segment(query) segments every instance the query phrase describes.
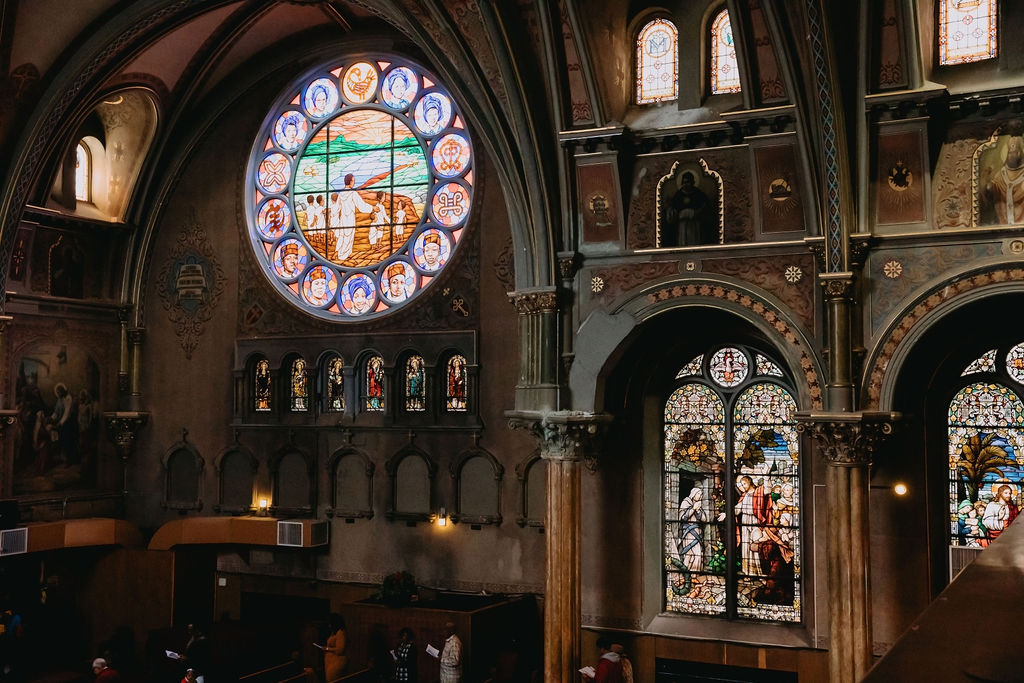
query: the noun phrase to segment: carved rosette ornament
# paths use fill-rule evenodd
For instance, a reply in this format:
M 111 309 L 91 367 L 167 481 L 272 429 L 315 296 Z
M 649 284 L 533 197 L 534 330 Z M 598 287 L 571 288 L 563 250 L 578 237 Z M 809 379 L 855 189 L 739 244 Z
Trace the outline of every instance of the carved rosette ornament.
M 553 289 L 549 290 L 543 290 L 523 292 L 522 291 L 509 293 L 508 296 L 515 306 L 517 311 L 520 315 L 524 315 L 542 313 L 553 313 L 558 310 L 557 297 L 557 292 Z
M 830 465 L 840 467 L 861 467 L 870 465 L 878 447 L 884 439 L 893 432 L 895 422 L 899 419 L 899 413 L 881 412 L 864 412 L 862 413 L 796 413 L 797 431 L 811 435 L 819 445 L 822 454 Z
M 559 411 L 547 413 L 517 412 L 507 412 L 510 428 L 528 430 L 538 442 L 541 457 L 546 460 L 583 461 L 588 470 L 593 471 L 597 468 L 598 438 L 612 419 L 611 415 L 603 413 L 590 413 L 578 411 Z

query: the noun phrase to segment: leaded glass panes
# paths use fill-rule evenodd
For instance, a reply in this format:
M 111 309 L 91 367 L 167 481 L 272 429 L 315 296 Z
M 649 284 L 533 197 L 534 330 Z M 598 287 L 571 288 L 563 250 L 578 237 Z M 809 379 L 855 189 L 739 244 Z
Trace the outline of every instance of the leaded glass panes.
M 91 158 L 89 152 L 84 143 L 80 142 L 76 148 L 75 183 L 75 196 L 77 201 L 90 201 L 91 169 Z
M 379 316 L 415 298 L 449 262 L 464 232 L 473 197 L 474 167 L 471 141 L 458 106 L 434 76 L 414 63 L 383 55 L 312 73 L 281 99 L 266 118 L 251 156 L 247 200 L 250 240 L 266 274 L 281 294 L 301 309 L 323 319 L 348 320 Z
M 762 376 L 782 377 L 783 375 L 782 371 L 778 365 L 761 354 L 756 354 L 755 358 L 756 370 L 757 375 Z
M 680 369 L 676 376 L 676 379 L 691 376 L 695 376 L 701 374 L 703 361 L 703 354 L 696 357 Z
M 949 461 L 949 512 L 951 545 L 982 548 L 998 537 L 1016 517 L 1022 503 L 1022 480 L 1024 476 L 1024 462 L 1020 459 L 1024 450 L 1024 405 L 1011 389 L 996 383 L 979 383 L 963 387 L 950 403 L 948 431 Z
M 749 362 L 745 354 L 736 348 L 728 347 L 719 350 L 710 358 L 709 370 L 712 380 L 724 387 L 733 387 L 738 385 L 746 378 L 749 371 Z
M 801 584 L 799 441 L 794 420 L 798 405 L 789 390 L 775 381 L 748 382 L 750 353 L 736 347 L 724 347 L 712 353 L 705 373 L 698 362 L 683 382 L 668 396 L 664 411 L 664 558 L 666 610 L 691 614 L 728 616 L 765 621 L 797 622 L 801 617 Z M 781 367 L 762 354 L 755 354 L 759 375 L 764 376 Z
M 466 359 L 461 355 L 453 355 L 446 364 L 446 410 L 453 412 L 467 412 L 467 378 Z
M 678 97 L 678 32 L 673 23 L 665 19 L 655 19 L 644 26 L 637 35 L 636 54 L 636 95 L 638 104 L 645 104 L 673 100 Z
M 1008 373 L 1015 381 L 1024 383 L 1024 344 L 1018 344 L 1011 348 L 1006 357 L 1006 368 Z M 993 351 L 993 357 L 995 352 Z
M 332 412 L 343 412 L 345 408 L 344 383 L 344 360 L 339 356 L 334 356 L 327 362 L 326 391 L 326 410 Z
M 793 420 L 797 404 L 785 389 L 773 383 L 758 383 L 744 390 L 735 402 L 733 448 L 737 490 L 735 506 L 739 563 L 737 611 L 740 616 L 769 621 L 800 621 L 799 476 L 799 441 Z
M 422 412 L 426 410 L 424 361 L 421 356 L 415 355 L 408 358 L 405 365 L 405 410 L 412 412 Z
M 268 412 L 271 410 L 272 388 L 270 366 L 269 361 L 265 359 L 261 359 L 256 363 L 253 381 L 254 409 L 258 412 Z
M 308 380 L 305 360 L 301 358 L 297 358 L 292 363 L 290 375 L 290 409 L 294 412 L 302 412 L 308 410 Z
M 994 371 L 997 351 L 992 349 L 981 356 L 968 365 L 960 376 L 984 372 L 990 372 Z
M 966 63 L 994 58 L 997 54 L 997 0 L 939 0 L 939 63 L 943 65 Z
M 735 93 L 741 90 L 740 78 L 731 23 L 727 9 L 723 10 L 716 15 L 711 25 L 710 35 L 711 57 L 711 69 L 710 73 L 712 94 Z
M 364 410 L 368 412 L 384 412 L 384 383 L 383 360 L 380 356 L 373 356 L 366 360 L 363 381 L 363 388 Z

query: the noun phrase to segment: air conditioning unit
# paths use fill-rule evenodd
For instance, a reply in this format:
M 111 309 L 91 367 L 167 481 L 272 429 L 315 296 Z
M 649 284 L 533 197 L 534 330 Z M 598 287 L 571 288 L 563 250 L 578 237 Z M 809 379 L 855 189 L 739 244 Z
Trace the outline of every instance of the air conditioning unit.
M 958 546 L 949 546 L 949 580 L 952 582 L 960 572 L 976 559 L 977 556 L 982 552 L 982 548 Z
M 328 521 L 304 520 L 280 520 L 277 524 L 277 545 L 289 547 L 303 547 L 307 548 L 327 545 L 329 541 L 329 525 Z
M 9 529 L 0 531 L 0 557 L 10 555 L 27 553 L 28 528 L 24 527 L 22 528 Z

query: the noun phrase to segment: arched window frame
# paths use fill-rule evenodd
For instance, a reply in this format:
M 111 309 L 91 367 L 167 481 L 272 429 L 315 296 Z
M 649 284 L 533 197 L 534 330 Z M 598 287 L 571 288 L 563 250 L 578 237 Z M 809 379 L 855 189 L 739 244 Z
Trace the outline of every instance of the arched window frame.
M 268 463 L 272 484 L 273 499 L 269 509 L 272 514 L 277 514 L 312 517 L 316 509 L 316 469 L 315 460 L 306 452 L 293 445 L 287 445 L 276 452 L 270 459 Z M 308 485 L 305 505 L 287 507 L 280 505 L 281 496 L 280 491 L 280 466 L 286 457 L 293 454 L 298 455 L 305 465 Z
M 329 517 L 338 517 L 350 520 L 358 518 L 369 519 L 375 515 L 372 507 L 373 495 L 373 476 L 376 466 L 365 452 L 351 446 L 347 446 L 339 449 L 331 456 L 329 470 L 331 477 L 331 502 L 324 512 Z M 369 507 L 362 509 L 339 505 L 337 484 L 338 468 L 342 460 L 348 458 L 355 458 L 363 467 Z
M 386 518 L 393 521 L 418 522 L 429 522 L 437 506 L 437 497 L 434 484 L 438 467 L 437 464 L 429 454 L 414 445 L 410 444 L 400 450 L 385 463 L 385 468 L 391 484 L 391 494 L 388 508 L 385 514 Z M 403 460 L 411 457 L 420 459 L 424 462 L 427 472 L 429 492 L 429 510 L 424 512 L 416 512 L 398 511 L 397 506 L 399 493 L 398 488 L 398 470 Z
M 772 360 L 773 354 L 736 344 L 717 344 L 693 359 L 682 359 L 662 403 L 663 444 L 660 458 L 663 464 L 662 507 L 664 557 L 662 577 L 666 602 L 670 595 L 691 595 L 699 582 L 686 583 L 688 575 L 707 578 L 712 574 L 723 577 L 725 598 L 723 605 L 700 606 L 702 599 L 694 600 L 693 609 L 672 609 L 669 604 L 662 604 L 665 612 L 682 616 L 709 616 L 759 623 L 792 623 L 802 621 L 802 551 L 801 498 L 804 471 L 800 464 L 801 450 L 793 420 L 775 423 L 739 421 L 735 412 L 740 401 L 750 389 L 765 384 L 781 388 L 796 407 L 799 396 L 788 377 L 778 375 L 782 365 Z M 740 461 L 747 458 L 756 463 L 755 450 L 761 450 L 761 464 L 769 444 L 762 444 L 767 428 L 772 428 L 772 448 L 779 448 L 783 439 L 792 464 L 787 463 L 782 455 L 773 461 L 773 465 L 783 462 L 778 472 L 767 471 L 759 478 L 771 486 L 760 490 L 756 482 L 752 500 L 765 499 L 784 478 L 795 486 L 789 499 L 794 508 L 783 512 L 785 505 L 776 506 L 780 518 L 760 525 L 762 533 L 770 528 L 780 547 L 787 543 L 796 551 L 791 562 L 794 571 L 792 605 L 768 603 L 743 606 L 740 600 L 742 553 L 735 542 L 722 542 L 712 555 L 703 546 L 712 544 L 703 534 L 712 529 L 723 539 L 742 538 L 742 525 L 736 522 L 737 505 L 743 502 L 736 484 L 745 476 L 758 477 L 747 472 Z M 665 413 L 673 394 L 682 387 L 694 385 L 705 389 L 721 402 L 721 419 L 695 423 L 672 423 L 689 427 L 716 426 L 709 441 L 701 429 L 690 444 L 677 437 L 670 456 L 696 463 L 706 459 L 706 470 L 693 469 L 694 482 L 710 478 L 708 499 L 698 503 L 704 517 L 680 520 L 681 507 L 688 495 L 682 490 L 686 472 L 680 465 L 674 486 L 670 473 L 669 433 Z M 727 348 L 738 349 L 744 356 L 747 372 L 732 386 L 724 387 L 713 379 L 712 368 L 717 352 Z M 685 562 L 681 540 L 688 539 L 685 522 L 694 523 L 696 528 L 703 526 L 697 569 L 691 569 Z M 745 436 L 748 447 L 756 437 L 755 449 L 748 455 L 747 450 L 734 442 L 741 435 Z M 718 448 L 723 453 L 718 464 L 713 459 Z M 707 581 L 709 594 L 713 593 L 713 581 Z M 758 435 L 749 427 L 764 427 Z M 711 567 L 713 562 L 722 566 L 721 571 Z M 791 474 L 784 471 L 787 465 L 793 468 Z M 699 373 L 694 374 L 694 364 L 700 367 Z
M 677 27 L 669 18 L 662 16 L 654 16 L 645 21 L 635 35 L 634 70 L 635 98 L 638 105 L 653 104 L 677 100 L 679 85 L 679 51 L 678 44 L 679 36 Z M 669 45 L 664 53 L 653 57 L 645 52 L 645 41 L 649 41 L 651 34 L 662 29 L 667 32 Z M 663 79 L 670 78 L 672 84 L 671 89 L 666 87 L 656 90 L 653 87 L 649 90 L 644 87 L 644 81 L 650 69 L 654 69 L 654 75 Z M 658 57 L 664 58 L 660 63 Z
M 443 362 L 440 366 L 440 385 L 442 389 L 443 407 L 444 412 L 453 414 L 470 413 L 470 394 L 471 385 L 467 359 L 463 353 L 455 352 L 445 355 Z M 456 359 L 460 359 L 462 379 L 462 397 L 458 404 L 452 402 L 455 397 L 454 391 L 458 391 L 452 386 L 451 377 L 452 365 Z
M 504 473 L 504 466 L 487 450 L 477 446 L 461 452 L 450 466 L 450 474 L 454 484 L 454 499 L 453 512 L 451 516 L 453 523 L 462 522 L 477 526 L 482 525 L 500 525 L 502 521 L 501 508 L 501 484 Z M 489 515 L 468 515 L 462 513 L 462 494 L 464 489 L 462 480 L 463 470 L 467 463 L 475 458 L 481 458 L 489 464 L 496 482 L 494 508 L 494 513 Z
M 286 408 L 289 413 L 308 413 L 311 409 L 311 373 L 308 361 L 302 355 L 291 355 L 286 358 L 282 374 L 287 373 L 287 392 L 288 400 Z
M 428 371 L 424 357 L 417 353 L 410 353 L 402 356 L 401 367 L 401 389 L 400 406 L 403 412 L 409 413 L 422 414 L 428 413 L 431 409 L 429 378 L 430 372 Z
M 360 413 L 385 413 L 388 397 L 387 375 L 383 356 L 377 353 L 370 353 L 365 356 L 359 366 L 359 389 Z M 371 383 L 371 368 L 373 368 L 374 378 L 375 385 Z M 379 387 L 379 395 L 376 394 Z
M 77 143 L 76 150 L 75 197 L 77 201 L 88 202 L 92 202 L 92 156 L 91 151 L 83 139 Z
M 731 20 L 727 7 L 723 6 L 712 14 L 705 33 L 708 47 L 708 92 L 712 95 L 732 94 L 741 92 L 741 77 L 739 69 L 739 63 Z M 723 62 L 735 72 L 735 77 L 723 82 L 719 73 L 723 66 Z M 727 22 L 729 27 L 728 33 L 732 41 L 731 46 L 722 42 L 720 37 Z
M 977 0 L 966 2 L 957 2 L 957 0 L 937 0 L 937 10 L 936 35 L 938 46 L 938 65 L 943 66 L 959 65 L 993 59 L 998 56 L 999 43 L 998 0 Z M 954 27 L 961 22 L 978 25 L 967 27 L 971 32 L 976 34 L 977 42 L 974 48 L 951 45 L 951 39 L 956 37 L 949 34 L 950 27 Z
M 253 500 L 246 506 L 225 506 L 224 501 L 224 476 L 223 467 L 225 462 L 228 458 L 237 457 L 242 458 L 249 466 L 253 475 L 252 486 L 252 498 L 255 499 L 256 478 L 259 468 L 259 462 L 252 452 L 238 443 L 225 449 L 215 458 L 214 469 L 218 482 L 218 502 L 214 507 L 215 512 L 238 514 L 254 511 L 255 507 Z
M 534 527 L 543 532 L 545 524 L 544 517 L 530 517 L 530 502 L 529 479 L 534 467 L 545 468 L 546 464 L 542 458 L 539 449 L 532 453 L 516 465 L 515 469 L 520 491 L 520 499 L 519 514 L 515 522 L 521 527 Z
M 252 370 L 248 384 L 252 393 L 248 408 L 255 413 L 272 413 L 274 409 L 274 374 L 269 359 L 264 356 L 254 358 L 251 366 Z
M 205 464 L 204 460 L 195 446 L 188 442 L 183 432 L 182 440 L 174 444 L 166 450 L 161 460 L 161 464 L 164 475 L 164 488 L 162 508 L 182 511 L 202 509 L 203 484 Z M 196 488 L 196 498 L 192 501 L 187 501 L 172 499 L 171 493 L 171 475 L 170 471 L 171 461 L 179 452 L 194 459 L 197 477 Z
M 335 352 L 328 352 L 322 358 L 320 365 L 322 369 L 321 374 L 322 388 L 321 392 L 322 400 L 322 412 L 341 414 L 346 412 L 349 403 L 346 399 L 346 373 L 347 367 L 343 356 Z

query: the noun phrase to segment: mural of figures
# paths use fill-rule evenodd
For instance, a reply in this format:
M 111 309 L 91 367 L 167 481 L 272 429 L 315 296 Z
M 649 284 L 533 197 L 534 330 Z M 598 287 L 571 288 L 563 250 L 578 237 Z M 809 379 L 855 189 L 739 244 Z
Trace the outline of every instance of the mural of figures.
M 16 494 L 37 493 L 59 490 L 95 488 L 97 465 L 101 443 L 98 366 L 85 350 L 75 345 L 34 344 L 15 362 L 18 369 L 15 388 L 18 425 L 16 436 L 14 470 L 14 490 Z
M 659 180 L 657 192 L 658 214 L 658 247 L 671 247 L 722 243 L 721 222 L 720 189 L 718 179 L 705 173 L 696 165 L 683 165 L 676 163 L 668 175 Z
M 997 131 L 992 138 L 981 145 L 975 155 L 975 165 L 977 196 L 976 225 L 1024 225 L 1024 141 L 1019 130 Z

